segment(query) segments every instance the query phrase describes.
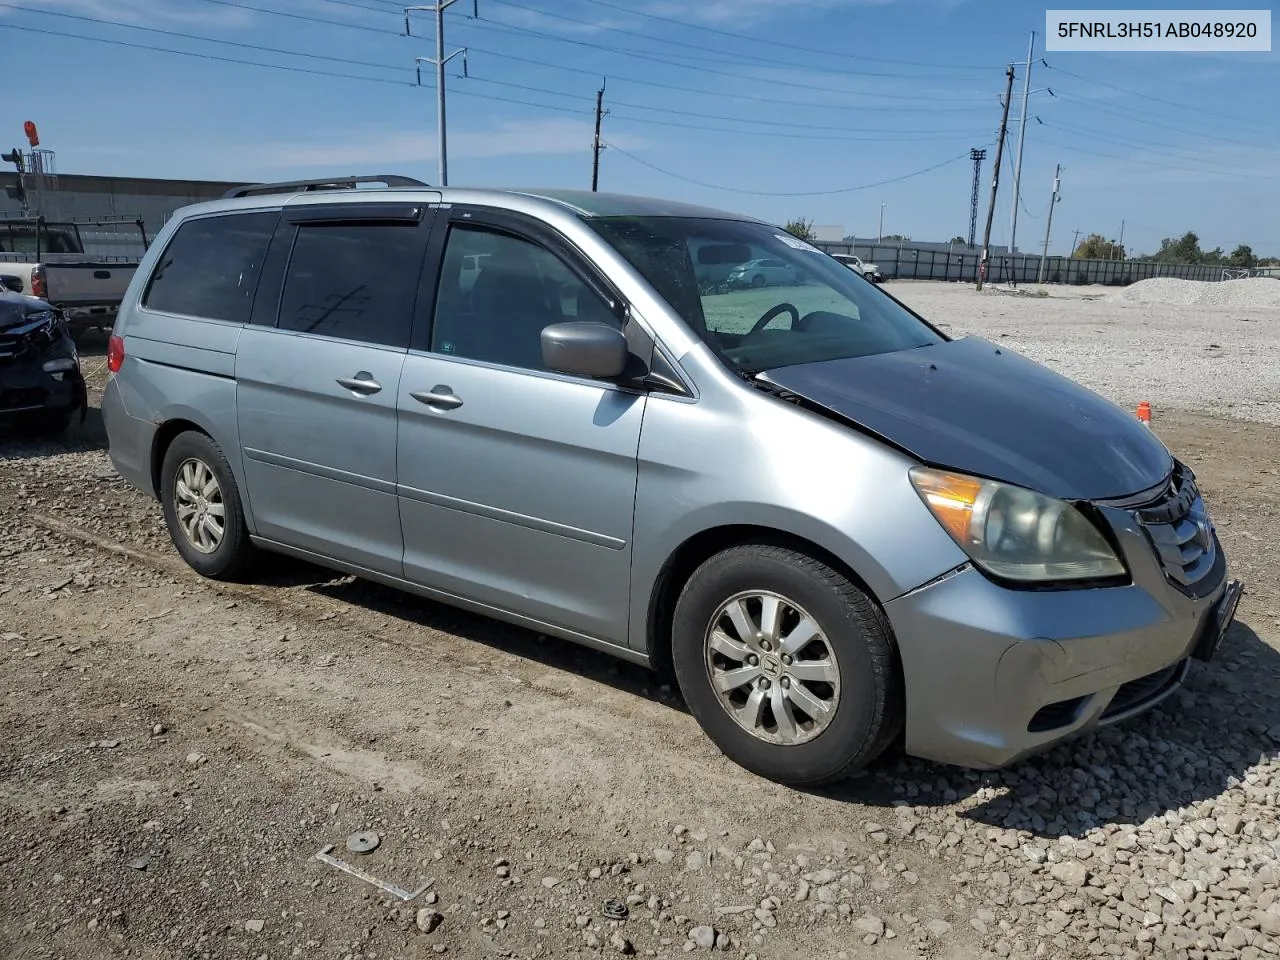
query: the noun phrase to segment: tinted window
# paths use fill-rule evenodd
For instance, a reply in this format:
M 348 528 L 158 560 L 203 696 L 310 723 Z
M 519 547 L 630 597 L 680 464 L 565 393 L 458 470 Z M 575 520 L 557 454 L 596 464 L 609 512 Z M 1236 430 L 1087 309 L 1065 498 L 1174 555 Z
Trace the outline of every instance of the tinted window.
M 534 243 L 486 228 L 456 225 L 450 228 L 442 269 L 432 333 L 431 351 L 531 369 L 543 369 L 540 338 L 542 329 L 552 323 L 580 320 L 620 324 L 608 306 L 558 257 Z
M 143 298 L 144 305 L 153 310 L 240 323 L 248 320 L 259 271 L 278 217 L 275 212 L 224 216 L 191 220 L 181 225 L 166 248 L 150 280 Z
M 402 347 L 408 344 L 416 291 L 423 258 L 424 233 L 418 224 L 348 223 L 344 224 L 306 224 L 300 225 L 283 287 L 278 326 L 284 329 L 370 343 Z

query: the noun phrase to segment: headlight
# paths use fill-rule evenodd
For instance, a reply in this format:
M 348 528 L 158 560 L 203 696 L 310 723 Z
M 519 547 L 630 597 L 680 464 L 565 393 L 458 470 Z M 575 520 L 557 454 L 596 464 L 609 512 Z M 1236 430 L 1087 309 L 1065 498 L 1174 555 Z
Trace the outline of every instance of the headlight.
M 1101 533 L 1075 506 L 1021 487 L 918 466 L 910 471 L 911 482 L 934 517 L 978 566 L 995 576 L 1017 581 L 1046 582 L 1109 578 L 1125 574 L 1125 566 Z
M 42 369 L 46 372 L 64 372 L 74 370 L 77 366 L 75 357 L 64 357 L 43 362 Z

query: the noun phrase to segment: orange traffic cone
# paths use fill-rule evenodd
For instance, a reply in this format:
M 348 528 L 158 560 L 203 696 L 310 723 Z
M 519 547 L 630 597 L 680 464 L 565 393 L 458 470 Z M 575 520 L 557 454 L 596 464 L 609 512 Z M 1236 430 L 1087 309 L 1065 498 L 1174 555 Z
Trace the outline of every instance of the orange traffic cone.
M 1150 428 L 1151 424 L 1151 409 L 1148 401 L 1141 401 L 1137 408 L 1137 419 L 1145 426 Z

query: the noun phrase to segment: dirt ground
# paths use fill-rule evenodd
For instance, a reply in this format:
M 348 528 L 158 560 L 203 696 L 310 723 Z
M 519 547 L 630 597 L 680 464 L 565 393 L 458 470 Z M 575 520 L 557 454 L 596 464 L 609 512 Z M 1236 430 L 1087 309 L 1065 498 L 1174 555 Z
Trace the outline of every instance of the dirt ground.
M 1277 819 L 1280 805 L 1280 587 L 1273 566 L 1280 540 L 1280 427 L 1186 415 L 1157 420 L 1160 437 L 1198 470 L 1234 568 L 1249 588 L 1218 661 L 1194 668 L 1183 692 L 1142 718 L 998 773 L 982 774 L 891 757 L 860 778 L 816 794 L 781 788 L 734 768 L 703 736 L 664 678 L 571 645 L 287 560 L 272 560 L 253 586 L 217 585 L 188 571 L 169 544 L 159 508 L 113 474 L 97 410 L 57 442 L 0 441 L 0 950 L 5 958 L 332 958 L 674 956 L 693 951 L 762 958 L 1247 957 L 1280 956 Z M 408 904 L 315 858 L 332 843 L 334 856 L 411 891 L 430 886 Z M 364 856 L 343 846 L 354 831 L 377 831 L 381 846 Z M 102 338 L 87 337 L 85 365 L 100 390 Z M 628 906 L 625 920 L 607 916 L 608 899 Z

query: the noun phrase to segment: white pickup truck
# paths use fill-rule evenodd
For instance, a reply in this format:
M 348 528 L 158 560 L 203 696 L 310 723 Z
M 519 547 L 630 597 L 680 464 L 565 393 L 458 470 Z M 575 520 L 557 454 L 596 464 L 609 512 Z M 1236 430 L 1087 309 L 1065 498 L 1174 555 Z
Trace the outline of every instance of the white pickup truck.
M 879 283 L 883 281 L 883 277 L 877 264 L 863 262 L 858 256 L 850 254 L 830 254 L 834 259 L 860 274 L 873 283 Z
M 62 310 L 73 332 L 84 328 L 110 326 L 148 242 L 142 222 L 120 217 L 55 222 L 33 217 L 0 218 L 0 288 L 42 298 Z M 97 248 L 86 253 L 86 246 Z

